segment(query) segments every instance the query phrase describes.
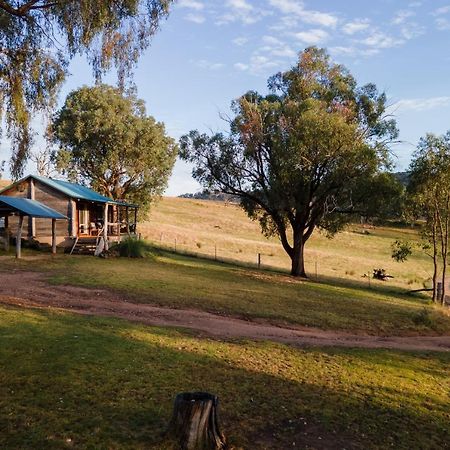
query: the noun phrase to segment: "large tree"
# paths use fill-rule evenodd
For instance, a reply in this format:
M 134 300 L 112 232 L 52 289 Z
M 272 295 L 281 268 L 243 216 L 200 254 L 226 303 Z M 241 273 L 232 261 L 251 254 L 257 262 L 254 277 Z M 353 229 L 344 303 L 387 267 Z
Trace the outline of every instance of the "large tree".
M 355 211 L 351 188 L 359 180 L 372 176 L 388 158 L 388 145 L 397 135 L 395 120 L 385 118 L 386 96 L 379 93 L 373 83 L 360 88 L 350 73 L 342 66 L 332 63 L 325 50 L 312 47 L 301 53 L 297 65 L 287 72 L 278 74 L 269 79 L 270 94 L 265 96 L 250 91 L 232 104 L 236 117 L 231 121 L 230 134 L 217 133 L 212 136 L 193 131 L 181 138 L 181 157 L 194 164 L 193 176 L 206 187 L 239 196 L 243 207 L 252 219 L 258 220 L 265 235 L 278 235 L 284 249 L 292 260 L 291 274 L 306 277 L 304 262 L 304 246 L 316 228 L 320 227 L 332 234 L 340 229 L 347 220 L 343 212 Z
M 164 125 L 146 114 L 144 103 L 133 94 L 123 95 L 120 89 L 105 85 L 98 85 L 94 87 L 83 87 L 69 94 L 62 108 L 55 114 L 50 131 L 51 140 L 58 146 L 53 158 L 59 171 L 68 175 L 69 179 L 89 185 L 101 193 L 116 199 L 122 199 L 139 204 L 144 212 L 155 197 L 160 195 L 166 186 L 174 164 L 178 149 L 174 140 L 166 135 Z
M 433 260 L 433 301 L 438 301 L 444 304 L 446 292 L 446 279 L 450 231 L 450 132 L 442 136 L 430 134 L 421 139 L 410 166 L 408 191 L 409 205 L 410 210 L 416 218 L 424 219 L 425 223 L 421 231 L 422 237 L 427 243 L 427 249 L 431 251 L 430 255 Z M 440 280 L 442 288 L 439 299 L 437 293 L 437 284 Z M 441 269 L 439 277 L 439 266 Z
M 57 93 L 66 76 L 69 62 L 76 55 L 86 55 L 97 79 L 114 65 L 117 69 L 119 81 L 123 82 L 130 74 L 140 54 L 149 44 L 151 36 L 157 31 L 161 19 L 167 15 L 169 7 L 173 0 L 0 0 L 0 120 L 5 119 L 7 136 L 12 142 L 11 174 L 16 178 L 21 175 L 32 144 L 33 136 L 31 125 L 32 116 L 37 112 L 46 113 L 54 106 Z

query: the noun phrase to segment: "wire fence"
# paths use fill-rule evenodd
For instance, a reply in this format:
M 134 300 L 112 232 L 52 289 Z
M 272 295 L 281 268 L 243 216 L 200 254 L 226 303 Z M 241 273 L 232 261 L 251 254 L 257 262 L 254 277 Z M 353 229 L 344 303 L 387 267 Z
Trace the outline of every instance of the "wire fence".
M 251 258 L 248 252 L 245 253 L 248 259 L 243 256 L 236 258 L 229 256 L 230 251 L 225 249 L 217 242 L 206 244 L 200 244 L 198 241 L 195 249 L 194 245 L 186 244 L 183 238 L 176 237 L 168 238 L 162 232 L 156 240 L 154 236 L 146 236 L 145 239 L 156 247 L 166 251 L 182 255 L 205 259 L 212 261 L 240 266 L 241 267 L 264 270 L 269 270 L 287 274 L 289 271 L 288 267 L 285 267 L 271 263 L 270 260 L 273 255 L 259 251 L 253 253 L 255 257 Z

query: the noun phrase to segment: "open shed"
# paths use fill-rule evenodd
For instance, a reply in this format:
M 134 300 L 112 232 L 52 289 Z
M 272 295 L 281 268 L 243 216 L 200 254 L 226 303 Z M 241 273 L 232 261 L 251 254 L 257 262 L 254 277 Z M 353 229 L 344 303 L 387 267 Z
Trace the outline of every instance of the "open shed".
M 11 215 L 18 216 L 19 220 L 16 236 L 16 258 L 21 258 L 21 246 L 23 222 L 24 217 L 34 218 L 51 219 L 52 223 L 52 253 L 56 254 L 56 220 L 67 220 L 67 217 L 55 210 L 35 200 L 23 198 L 4 196 L 0 196 L 0 217 L 3 217 L 5 221 L 5 233 L 6 242 L 9 243 L 9 235 L 8 220 Z

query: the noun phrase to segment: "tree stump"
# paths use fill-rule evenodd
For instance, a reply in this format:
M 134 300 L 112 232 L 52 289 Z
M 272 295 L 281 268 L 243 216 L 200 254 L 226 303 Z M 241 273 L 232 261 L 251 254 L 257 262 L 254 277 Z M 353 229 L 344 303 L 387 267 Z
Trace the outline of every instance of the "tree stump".
M 226 448 L 225 439 L 219 428 L 218 419 L 218 397 L 209 393 L 197 392 L 192 393 L 180 393 L 175 398 L 173 414 L 169 427 L 169 433 L 178 440 L 181 450 L 221 450 Z

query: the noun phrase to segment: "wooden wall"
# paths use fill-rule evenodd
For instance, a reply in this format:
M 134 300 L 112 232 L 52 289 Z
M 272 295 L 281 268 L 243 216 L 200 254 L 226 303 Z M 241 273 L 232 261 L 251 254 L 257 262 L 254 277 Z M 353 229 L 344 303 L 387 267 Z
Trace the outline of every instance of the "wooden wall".
M 51 188 L 37 180 L 33 180 L 34 184 L 34 199 L 55 210 L 67 216 L 70 220 L 56 220 L 56 231 L 58 244 L 64 242 L 66 238 L 70 236 L 71 203 L 71 199 L 58 191 Z M 34 218 L 34 236 L 31 235 L 31 219 L 24 217 L 23 232 L 24 237 L 35 237 L 38 241 L 47 243 L 51 242 L 52 228 L 52 219 Z M 31 180 L 29 179 L 24 182 L 9 189 L 1 194 L 15 197 L 32 198 Z M 17 234 L 18 217 L 14 216 L 10 216 L 9 221 L 9 227 L 12 234 Z
M 35 187 L 35 200 L 40 202 L 49 207 L 61 213 L 70 219 L 71 215 L 71 205 L 70 198 L 59 192 L 36 180 L 34 181 Z M 35 218 L 35 236 L 39 241 L 39 237 L 46 236 L 51 236 L 51 219 L 43 219 Z M 56 220 L 56 232 L 58 237 L 66 237 L 70 236 L 70 231 L 69 226 L 70 220 Z
M 29 198 L 29 180 L 19 184 L 12 187 L 6 191 L 2 192 L 2 196 L 3 195 L 14 197 L 25 198 Z M 9 216 L 9 228 L 11 232 L 15 235 L 17 233 L 18 217 L 16 216 Z M 27 230 L 29 229 L 29 221 L 28 217 L 25 217 L 23 223 L 23 234 L 25 238 L 28 234 Z

